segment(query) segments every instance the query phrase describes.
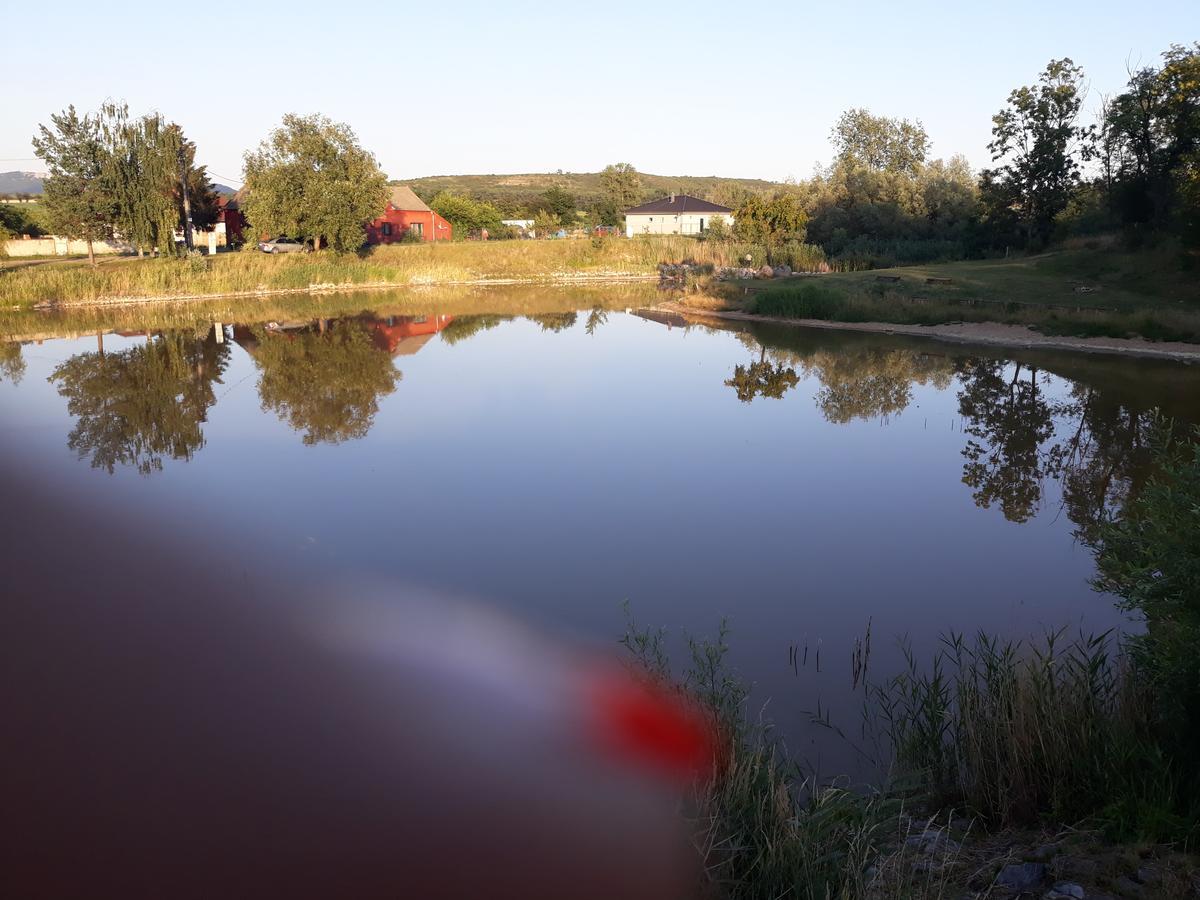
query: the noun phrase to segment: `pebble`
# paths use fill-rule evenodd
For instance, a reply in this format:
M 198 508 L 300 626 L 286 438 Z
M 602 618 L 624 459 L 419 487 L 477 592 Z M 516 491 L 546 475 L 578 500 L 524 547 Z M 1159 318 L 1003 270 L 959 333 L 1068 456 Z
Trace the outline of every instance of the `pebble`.
M 1041 863 L 1028 862 L 1019 864 L 1010 864 L 1003 867 L 996 877 L 996 884 L 1019 891 L 1026 891 L 1035 888 L 1044 880 L 1046 873 L 1046 866 Z
M 1058 882 L 1050 891 L 1044 895 L 1046 900 L 1084 900 L 1085 896 L 1084 888 L 1079 884 L 1072 882 Z

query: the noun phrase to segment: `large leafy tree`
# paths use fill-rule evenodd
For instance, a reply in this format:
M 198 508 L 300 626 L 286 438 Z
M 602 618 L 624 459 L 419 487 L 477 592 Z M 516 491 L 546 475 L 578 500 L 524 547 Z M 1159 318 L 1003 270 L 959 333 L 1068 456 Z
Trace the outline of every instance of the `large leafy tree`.
M 188 176 L 187 143 L 180 128 L 156 113 L 138 118 L 130 118 L 127 105 L 111 103 L 104 106 L 100 114 L 107 146 L 106 178 L 116 201 L 116 230 L 141 252 L 154 247 L 167 256 L 175 254 L 175 230 L 187 227 L 182 200 L 182 185 Z
M 363 245 L 366 224 L 378 216 L 385 207 L 388 194 L 387 183 L 373 156 L 361 147 L 351 128 L 320 115 L 304 116 L 289 114 L 259 147 L 245 154 L 245 213 L 252 226 L 260 232 L 310 239 L 318 250 L 324 240 L 335 250 L 352 251 Z
M 623 214 L 625 210 L 637 204 L 641 197 L 642 189 L 639 173 L 632 164 L 621 162 L 606 166 L 599 175 L 608 202 L 618 214 Z
M 39 132 L 33 139 L 34 152 L 45 164 L 49 173 L 44 183 L 43 201 L 51 229 L 57 234 L 86 241 L 90 264 L 96 265 L 93 243 L 112 236 L 117 204 L 106 174 L 108 156 L 100 118 L 94 115 L 79 116 L 74 107 L 70 105 L 64 112 L 51 115 L 50 125 L 39 125 Z
M 916 176 L 926 161 L 930 142 L 924 127 L 920 122 L 874 115 L 865 109 L 859 108 L 845 111 L 833 128 L 831 139 L 840 161 L 876 171 Z
M 1133 73 L 1124 91 L 1105 103 L 1100 126 L 1101 157 L 1111 206 L 1124 224 L 1163 228 L 1174 224 L 1196 244 L 1200 239 L 1200 149 L 1200 42 L 1190 47 L 1175 45 L 1163 54 L 1162 68 L 1147 67 Z
M 577 206 L 576 197 L 568 191 L 558 186 L 552 186 L 543 193 L 538 204 L 539 208 L 548 210 L 564 222 L 570 221 L 574 216 Z
M 498 233 L 502 227 L 502 215 L 500 210 L 490 203 L 476 200 L 468 196 L 442 191 L 432 198 L 429 205 L 438 214 L 451 223 L 455 235 L 463 237 L 486 230 L 493 234 Z
M 992 140 L 988 145 L 994 162 L 1000 165 L 984 173 L 984 197 L 998 220 L 1014 214 L 1025 242 L 1036 246 L 1044 244 L 1050 237 L 1056 220 L 1066 207 L 1080 179 L 1080 160 L 1087 152 L 1093 129 L 1080 125 L 1078 119 L 1084 96 L 1082 69 L 1067 58 L 1050 61 L 1034 85 L 1018 88 L 1009 95 L 1007 106 L 993 117 Z
M 734 229 L 736 235 L 742 240 L 765 245 L 769 253 L 779 243 L 790 240 L 801 241 L 805 238 L 807 215 L 797 198 L 789 194 L 780 194 L 770 198 L 755 194 L 747 200 L 736 211 Z

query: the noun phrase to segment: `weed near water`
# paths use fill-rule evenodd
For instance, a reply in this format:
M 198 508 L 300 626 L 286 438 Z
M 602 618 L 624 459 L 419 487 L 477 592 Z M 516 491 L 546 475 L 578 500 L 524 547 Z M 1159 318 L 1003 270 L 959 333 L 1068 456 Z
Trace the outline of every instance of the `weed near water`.
M 638 628 L 632 621 L 622 641 L 649 675 L 711 709 L 723 735 L 722 763 L 713 777 L 698 788 L 693 823 L 706 878 L 704 894 L 733 897 L 937 897 L 945 895 L 954 869 L 963 877 L 963 866 L 948 858 L 936 863 L 932 856 L 956 854 L 958 845 L 930 823 L 952 821 L 963 813 L 995 828 L 1090 825 L 1121 839 L 1188 840 L 1195 821 L 1188 818 L 1185 775 L 1159 748 L 1136 674 L 1110 634 L 1067 640 L 1057 631 L 1027 644 L 981 635 L 970 641 L 951 634 L 931 659 L 919 660 L 909 652 L 905 669 L 883 681 L 872 681 L 860 643 L 851 664 L 863 692 L 863 720 L 883 752 L 878 786 L 851 789 L 818 781 L 774 738 L 769 724 L 747 714 L 748 689 L 726 666 L 727 634 L 723 626 L 715 640 L 688 639 L 684 671 L 673 672 L 667 658 L 665 631 Z M 911 866 L 914 847 L 926 855 Z

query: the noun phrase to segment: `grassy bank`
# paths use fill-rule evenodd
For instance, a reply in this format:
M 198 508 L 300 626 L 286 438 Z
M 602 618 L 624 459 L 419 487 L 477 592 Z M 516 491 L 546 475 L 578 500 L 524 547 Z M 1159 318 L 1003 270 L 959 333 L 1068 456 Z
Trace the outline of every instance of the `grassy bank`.
M 363 255 L 321 253 L 274 256 L 251 250 L 185 259 L 110 259 L 94 269 L 75 261 L 0 269 L 0 306 L 17 307 L 46 302 L 90 302 L 122 298 L 215 295 L 262 291 L 306 290 L 331 285 L 377 285 L 414 286 L 510 280 L 551 281 L 583 277 L 654 276 L 660 263 L 690 258 L 704 264 L 727 265 L 741 250 L 740 245 L 706 244 L 682 236 L 628 240 L 619 238 L 545 241 L 509 241 L 395 245 L 379 247 Z
M 1148 339 L 1200 342 L 1200 278 L 1179 268 L 1178 261 L 1153 255 L 1079 249 L 1020 259 L 962 262 L 769 281 L 708 284 L 700 293 L 715 296 L 723 305 L 766 316 L 833 321 L 932 325 L 953 322 L 996 322 L 1027 325 L 1049 335 L 1143 337 Z M 689 301 L 704 303 L 702 296 Z

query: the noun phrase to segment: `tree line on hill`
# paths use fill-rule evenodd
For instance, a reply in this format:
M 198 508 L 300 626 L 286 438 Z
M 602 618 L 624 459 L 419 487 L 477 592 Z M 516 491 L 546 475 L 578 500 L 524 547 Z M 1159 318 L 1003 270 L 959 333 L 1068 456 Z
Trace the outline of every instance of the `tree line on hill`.
M 716 182 L 701 195 L 736 210 L 733 233 L 717 224 L 707 239 L 736 239 L 773 249 L 782 245 L 816 244 L 843 268 L 867 268 L 1037 250 L 1067 236 L 1120 232 L 1132 246 L 1165 241 L 1195 251 L 1200 245 L 1200 44 L 1170 46 L 1159 65 L 1135 70 L 1119 95 L 1102 98 L 1097 122 L 1083 121 L 1084 72 L 1069 59 L 1051 60 L 1033 84 L 1016 88 L 992 119 L 991 166 L 976 175 L 963 156 L 932 160 L 928 133 L 919 121 L 878 116 L 863 108 L 846 111 L 832 128 L 834 160 L 808 180 L 762 190 L 731 180 Z M 142 252 L 177 253 L 176 233 L 215 222 L 218 197 L 180 127 L 156 113 L 134 119 L 124 104 L 108 103 L 98 112 L 80 117 L 72 106 L 40 127 L 33 146 L 49 170 L 43 201 L 53 231 L 90 242 L 118 234 Z M 373 155 L 362 147 L 351 129 L 321 116 L 287 115 L 260 145 L 246 153 L 242 210 L 256 233 L 290 235 L 346 252 L 362 247 L 366 225 L 385 208 L 388 183 Z M 597 191 L 583 196 L 557 184 L 517 200 L 419 187 L 431 207 L 453 225 L 456 235 L 510 236 L 502 219 L 531 219 L 538 234 L 594 225 L 619 226 L 625 210 L 648 198 L 644 179 L 630 163 L 615 163 L 599 174 Z

